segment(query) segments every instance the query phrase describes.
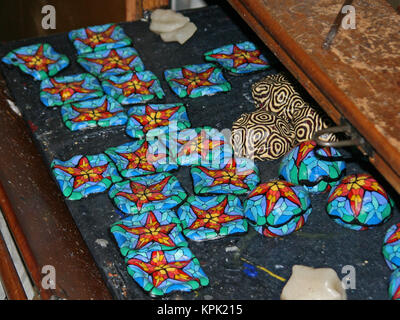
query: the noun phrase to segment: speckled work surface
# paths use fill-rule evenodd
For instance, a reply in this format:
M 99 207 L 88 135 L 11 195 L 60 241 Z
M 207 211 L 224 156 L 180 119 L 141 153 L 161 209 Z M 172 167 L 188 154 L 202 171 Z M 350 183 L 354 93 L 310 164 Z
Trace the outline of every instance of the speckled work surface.
M 387 290 L 390 272 L 380 251 L 386 230 L 393 224 L 399 222 L 399 211 L 395 208 L 393 218 L 385 225 L 368 231 L 358 232 L 346 229 L 331 221 L 325 211 L 327 195 L 311 195 L 313 210 L 306 225 L 299 231 L 283 238 L 265 238 L 249 227 L 249 233 L 234 235 L 205 243 L 189 241 L 189 247 L 198 259 L 210 282 L 208 286 L 190 293 L 177 293 L 169 295 L 164 299 L 278 299 L 285 283 L 282 279 L 289 279 L 293 264 L 301 264 L 314 267 L 332 267 L 342 279 L 342 266 L 353 265 L 356 272 L 356 288 L 348 290 L 348 299 L 388 299 Z M 198 30 L 192 38 L 182 46 L 177 43 L 163 43 L 159 36 L 150 32 L 148 22 L 120 23 L 128 36 L 132 38 L 134 47 L 138 52 L 147 70 L 151 70 L 161 81 L 161 86 L 167 95 L 161 103 L 187 103 L 187 113 L 193 127 L 209 126 L 219 129 L 231 128 L 232 124 L 242 113 L 256 110 L 251 95 L 251 84 L 270 74 L 282 70 L 277 64 L 269 70 L 243 76 L 225 75 L 233 87 L 230 92 L 207 97 L 179 99 L 169 88 L 163 77 L 164 70 L 190 64 L 204 63 L 203 53 L 223 45 L 249 40 L 257 43 L 269 59 L 275 62 L 270 52 L 255 38 L 254 34 L 233 11 L 213 7 L 184 12 L 197 25 Z M 17 70 L 1 64 L 0 69 L 8 83 L 10 91 L 33 133 L 35 139 L 48 167 L 54 158 L 68 159 L 77 154 L 99 154 L 108 148 L 118 146 L 132 140 L 126 135 L 124 126 L 91 129 L 83 132 L 71 132 L 63 123 L 58 109 L 45 107 L 39 100 L 39 84 Z M 105 282 L 116 299 L 150 299 L 128 274 L 122 257 L 110 231 L 110 225 L 121 219 L 106 192 L 78 201 L 66 201 L 71 213 L 104 277 Z M 67 55 L 72 64 L 57 75 L 62 76 L 85 72 L 76 61 L 76 51 L 65 33 L 41 39 L 32 39 L 0 45 L 0 57 L 12 49 L 42 41 L 49 43 L 59 52 Z M 262 183 L 278 176 L 279 160 L 257 162 Z M 189 167 L 182 167 L 174 173 L 189 196 L 194 194 Z M 348 163 L 348 173 L 365 172 L 375 173 L 364 163 Z M 257 276 L 249 276 L 246 263 L 256 266 Z M 270 276 L 266 269 L 279 277 Z

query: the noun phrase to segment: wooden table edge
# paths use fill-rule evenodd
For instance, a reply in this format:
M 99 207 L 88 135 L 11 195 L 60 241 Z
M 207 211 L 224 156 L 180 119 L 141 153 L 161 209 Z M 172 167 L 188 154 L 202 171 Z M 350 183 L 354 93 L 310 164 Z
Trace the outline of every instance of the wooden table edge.
M 310 58 L 307 54 L 287 33 L 264 7 L 260 0 L 227 0 L 231 5 L 247 23 L 259 37 L 303 86 L 328 114 L 337 125 L 342 124 L 343 118 L 352 124 L 359 133 L 372 146 L 373 150 L 369 157 L 370 161 L 395 189 L 400 194 L 400 151 L 395 149 L 386 139 L 382 134 L 375 129 L 371 130 L 374 126 L 369 122 L 353 103 L 321 70 Z
M 37 298 L 43 299 L 99 300 L 112 299 L 111 295 L 90 252 L 83 239 L 68 209 L 61 196 L 60 192 L 34 142 L 29 127 L 24 120 L 10 105 L 13 101 L 10 97 L 4 80 L 0 73 L 0 207 L 37 294 Z M 42 268 L 49 263 L 55 265 L 56 275 L 56 289 L 43 288 L 42 283 L 43 277 Z M 26 170 L 26 165 L 20 159 L 28 159 L 35 170 Z M 34 190 L 42 190 L 43 194 L 38 195 Z M 51 239 L 51 243 L 46 243 L 43 239 Z M 28 208 L 31 202 L 34 209 Z M 25 191 L 32 190 L 31 194 Z M 17 197 L 23 198 L 20 202 Z

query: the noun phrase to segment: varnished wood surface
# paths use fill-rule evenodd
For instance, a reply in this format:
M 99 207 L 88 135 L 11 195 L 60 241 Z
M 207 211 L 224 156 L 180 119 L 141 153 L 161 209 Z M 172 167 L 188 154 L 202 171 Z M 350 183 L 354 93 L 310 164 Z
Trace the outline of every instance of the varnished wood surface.
M 168 8 L 170 4 L 168 0 L 125 0 L 126 12 L 126 21 L 135 21 L 141 19 L 143 16 L 143 12 L 146 11 L 150 11 L 154 10 L 158 8 Z
M 10 102 L 4 81 L 1 77 L 0 80 L 0 207 L 38 294 L 40 299 L 49 299 L 53 297 L 64 299 L 112 299 L 104 283 L 90 253 L 79 232 L 64 202 L 57 189 L 57 185 L 51 178 L 47 168 L 32 139 L 27 124 L 17 112 L 10 107 Z M 47 265 L 53 266 L 55 270 L 55 282 L 56 286 L 54 290 L 41 287 L 44 275 L 41 269 Z
M 400 17 L 385 0 L 357 0 L 353 2 L 356 12 L 356 29 L 345 30 L 341 27 L 328 51 L 321 48 L 329 30 L 344 1 L 339 0 L 311 0 L 307 1 L 285 0 L 229 0 L 233 6 L 314 98 L 327 112 L 338 125 L 343 118 L 350 122 L 362 136 L 366 139 L 373 149 L 370 159 L 394 187 L 400 192 L 400 63 Z
M 8 300 L 26 300 L 27 298 L 23 287 L 20 280 L 17 272 L 14 265 L 10 254 L 8 250 L 2 234 L 0 232 L 0 280 L 5 291 Z
M 143 9 L 146 10 L 153 10 L 159 8 L 166 8 L 170 6 L 170 1 L 168 0 L 143 0 Z M 128 1 L 130 0 L 126 0 Z

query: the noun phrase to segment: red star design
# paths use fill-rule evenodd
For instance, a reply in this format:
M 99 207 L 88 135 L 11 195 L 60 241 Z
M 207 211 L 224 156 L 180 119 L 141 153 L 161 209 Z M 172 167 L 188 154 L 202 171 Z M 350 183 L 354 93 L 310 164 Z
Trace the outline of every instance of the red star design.
M 182 68 L 182 74 L 184 78 L 179 78 L 171 79 L 171 80 L 187 87 L 187 93 L 189 94 L 196 88 L 203 86 L 210 86 L 216 84 L 214 83 L 213 83 L 208 80 L 212 74 L 215 68 L 216 67 L 212 67 L 201 73 L 197 73 L 189 70 L 185 68 Z
M 396 291 L 397 292 L 394 292 L 392 299 L 393 300 L 400 300 L 400 286 L 399 286 Z
M 117 225 L 130 233 L 139 236 L 135 249 L 141 249 L 146 245 L 151 242 L 156 242 L 169 247 L 175 247 L 174 241 L 170 238 L 169 234 L 176 224 L 172 223 L 165 225 L 161 226 L 154 214 L 154 213 L 150 211 L 147 216 L 146 223 L 143 227 L 128 227 L 122 224 Z
M 317 146 L 315 141 L 311 140 L 303 142 L 299 145 L 298 154 L 296 161 L 296 166 L 299 167 L 300 163 L 306 158 L 308 154 L 314 150 L 316 146 Z M 327 156 L 332 156 L 331 149 L 328 147 L 324 147 L 320 149 L 323 150 L 324 150 Z
M 259 58 L 261 54 L 260 50 L 255 50 L 251 51 L 243 50 L 238 47 L 235 44 L 233 47 L 233 53 L 231 54 L 215 54 L 209 55 L 212 57 L 218 59 L 229 59 L 233 60 L 233 67 L 236 68 L 244 64 L 248 63 L 266 65 L 265 61 Z
M 138 94 L 147 95 L 152 94 L 149 89 L 153 84 L 155 80 L 155 79 L 148 81 L 148 82 L 140 80 L 136 74 L 133 74 L 130 80 L 124 82 L 120 84 L 119 83 L 115 83 L 110 80 L 106 80 L 108 81 L 114 86 L 123 90 L 123 95 L 125 96 L 129 96 L 133 94 Z
M 301 202 L 297 196 L 291 188 L 294 185 L 288 182 L 284 181 L 272 181 L 267 183 L 260 185 L 253 190 L 247 197 L 249 198 L 260 195 L 265 195 L 267 204 L 265 213 L 266 217 L 272 210 L 275 204 L 278 201 L 280 197 L 284 197 L 288 199 L 301 207 Z
M 74 178 L 73 189 L 77 189 L 82 185 L 88 182 L 98 182 L 105 178 L 103 175 L 109 165 L 107 164 L 101 166 L 93 167 L 91 166 L 88 159 L 84 155 L 79 161 L 77 167 L 66 167 L 59 165 L 55 165 L 54 168 L 57 168 L 73 176 Z M 110 177 L 105 177 L 108 178 Z
M 155 110 L 148 105 L 147 104 L 144 115 L 131 115 L 131 117 L 138 121 L 143 127 L 142 129 L 144 133 L 148 132 L 148 131 L 157 127 L 163 126 L 167 126 L 169 124 L 169 120 L 172 115 L 179 110 L 180 106 L 176 107 L 170 108 L 163 110 Z
M 264 229 L 263 227 L 263 235 L 265 235 L 267 237 L 272 237 L 270 238 L 274 237 L 277 237 L 277 234 L 274 233 L 269 230 L 265 227 Z
M 118 113 L 122 112 L 121 111 L 111 112 L 107 111 L 108 103 L 106 99 L 105 101 L 102 105 L 102 106 L 95 108 L 82 108 L 71 105 L 72 109 L 78 112 L 79 114 L 74 118 L 70 121 L 77 122 L 88 121 L 92 120 L 97 121 L 102 119 L 106 119 L 112 117 Z
M 152 172 L 156 172 L 156 170 L 152 163 L 157 160 L 161 158 L 165 154 L 160 154 L 155 157 L 155 156 L 148 153 L 148 143 L 149 142 L 145 141 L 140 148 L 133 152 L 129 153 L 117 153 L 121 156 L 129 161 L 128 165 L 127 165 L 126 169 L 134 169 L 139 168 L 148 171 Z
M 77 92 L 82 93 L 88 93 L 95 92 L 95 90 L 93 89 L 86 89 L 82 87 L 84 80 L 73 82 L 65 83 L 57 82 L 54 78 L 50 78 L 51 83 L 53 84 L 53 88 L 45 88 L 42 90 L 51 94 L 59 94 L 63 102 L 69 99 L 74 94 Z
M 167 262 L 163 251 L 159 250 L 160 251 L 153 251 L 151 257 L 150 263 L 147 263 L 135 258 L 127 260 L 129 265 L 134 265 L 138 267 L 147 273 L 152 277 L 154 287 L 159 287 L 165 280 L 170 279 L 187 282 L 187 281 L 194 280 L 198 281 L 198 279 L 192 277 L 185 272 L 181 270 L 189 264 L 192 260 L 183 261 Z
M 346 197 L 350 201 L 350 205 L 356 217 L 358 216 L 360 212 L 362 207 L 362 203 L 365 191 L 373 191 L 377 192 L 383 196 L 387 199 L 389 198 L 386 193 L 378 183 L 377 181 L 367 174 L 360 174 L 356 175 L 351 175 L 344 178 L 340 184 L 331 195 L 327 201 L 331 201 L 339 197 Z
M 195 152 L 200 155 L 203 160 L 205 160 L 211 150 L 224 144 L 225 142 L 222 140 L 211 140 L 207 138 L 207 134 L 203 129 L 197 136 L 192 139 L 188 141 L 178 139 L 179 144 L 183 145 L 181 150 L 179 151 L 178 156 L 187 156 Z
M 297 222 L 295 230 L 293 232 L 297 231 L 303 227 L 305 223 L 305 221 L 304 216 L 300 216 L 299 219 L 299 221 Z M 269 230 L 268 229 L 268 228 L 264 226 L 263 229 L 263 234 L 267 237 L 277 237 L 278 235 Z
M 194 229 L 198 229 L 202 227 L 207 227 L 205 228 L 213 229 L 219 232 L 222 225 L 224 223 L 240 219 L 243 219 L 243 217 L 239 215 L 229 215 L 225 214 L 225 210 L 228 201 L 226 196 L 223 201 L 215 206 L 210 208 L 206 210 L 203 210 L 191 205 L 190 207 L 195 214 L 197 218 L 188 228 L 193 230 Z
M 312 141 L 304 141 L 306 142 L 302 142 L 299 146 L 298 153 L 296 161 L 296 166 L 298 167 L 303 160 L 316 146 L 316 142 Z
M 27 55 L 15 53 L 17 57 L 23 60 L 28 68 L 37 70 L 38 71 L 43 71 L 48 72 L 48 65 L 56 62 L 56 60 L 53 60 L 46 57 L 43 52 L 43 44 L 41 44 L 34 55 Z
M 398 225 L 397 223 L 397 228 L 395 232 L 390 236 L 386 242 L 388 243 L 392 243 L 396 242 L 400 240 L 400 222 Z
M 244 179 L 255 171 L 251 169 L 243 171 L 239 175 L 237 172 L 236 165 L 236 161 L 233 159 L 226 164 L 225 168 L 220 170 L 208 169 L 204 167 L 198 166 L 198 168 L 206 174 L 214 179 L 214 180 L 211 186 L 214 186 L 224 184 L 231 184 L 238 187 L 245 189 L 249 189 L 248 184 L 244 183 Z
M 105 72 L 111 69 L 115 68 L 127 71 L 131 70 L 130 67 L 130 63 L 138 56 L 134 55 L 130 56 L 126 58 L 122 58 L 116 51 L 115 49 L 111 49 L 107 57 L 101 58 L 85 58 L 87 61 L 98 64 L 102 66 L 102 68 L 99 72 Z
M 132 193 L 122 192 L 118 192 L 115 196 L 122 196 L 136 203 L 138 210 L 140 210 L 145 203 L 149 203 L 151 201 L 159 201 L 169 198 L 161 193 L 165 186 L 168 182 L 172 176 L 168 176 L 161 181 L 152 185 L 148 186 L 138 183 L 131 181 L 130 185 Z
M 91 28 L 86 28 L 85 31 L 87 38 L 83 39 L 81 38 L 77 38 L 74 40 L 78 40 L 89 46 L 93 49 L 94 48 L 98 45 L 105 43 L 114 43 L 118 41 L 113 39 L 112 40 L 111 36 L 116 26 L 117 25 L 112 25 L 106 30 L 102 32 L 95 32 L 90 29 Z

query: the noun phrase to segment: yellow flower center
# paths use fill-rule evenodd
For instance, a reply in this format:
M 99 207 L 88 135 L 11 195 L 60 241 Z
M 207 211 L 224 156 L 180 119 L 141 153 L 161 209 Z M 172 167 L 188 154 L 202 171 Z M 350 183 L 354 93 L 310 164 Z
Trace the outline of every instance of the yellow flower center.
M 33 63 L 37 65 L 38 65 L 42 64 L 43 60 L 39 57 L 34 57 L 33 59 Z
M 113 57 L 110 59 L 110 62 L 117 63 L 117 64 L 121 64 L 122 62 L 122 60 L 117 56 Z
M 146 194 L 145 194 L 147 190 L 145 191 L 141 191 L 137 192 L 137 196 L 139 199 L 140 200 L 146 200 L 147 198 Z
M 201 79 L 197 76 L 196 76 L 192 78 L 191 81 L 193 84 L 197 84 L 197 83 L 201 82 Z
M 222 176 L 226 178 L 231 178 L 235 176 L 235 173 L 230 171 L 226 172 L 222 172 Z
M 101 34 L 99 35 L 95 35 L 90 38 L 91 41 L 95 43 L 97 43 L 103 40 L 104 39 L 102 35 Z

